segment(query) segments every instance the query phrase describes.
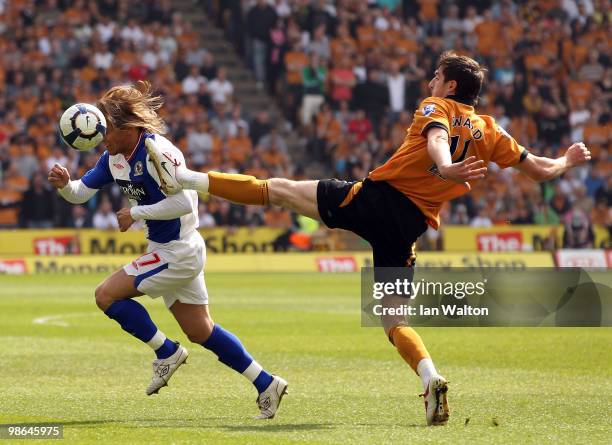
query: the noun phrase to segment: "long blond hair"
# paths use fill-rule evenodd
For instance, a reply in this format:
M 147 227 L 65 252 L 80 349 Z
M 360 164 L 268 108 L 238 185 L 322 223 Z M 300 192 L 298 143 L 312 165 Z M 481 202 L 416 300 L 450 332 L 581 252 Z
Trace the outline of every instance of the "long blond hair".
M 109 126 L 116 129 L 137 128 L 142 128 L 149 133 L 164 134 L 166 130 L 166 126 L 162 118 L 158 115 L 157 111 L 163 106 L 163 98 L 160 96 L 154 96 L 150 82 L 139 80 L 133 85 L 124 85 L 112 87 L 97 101 L 97 106 L 103 113 Z

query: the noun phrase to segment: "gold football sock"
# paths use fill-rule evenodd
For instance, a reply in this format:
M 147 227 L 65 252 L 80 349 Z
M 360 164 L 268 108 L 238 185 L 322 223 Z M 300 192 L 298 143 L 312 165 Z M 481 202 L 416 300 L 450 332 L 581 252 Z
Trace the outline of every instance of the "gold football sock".
M 239 204 L 256 205 L 267 205 L 269 201 L 268 188 L 267 180 L 260 180 L 252 176 L 239 174 L 231 174 L 215 172 L 208 172 L 209 183 L 208 192 L 215 196 L 220 197 Z
M 425 358 L 429 358 L 430 356 L 419 334 L 412 328 L 404 326 L 395 326 L 390 331 L 389 336 L 399 353 L 415 372 L 417 372 L 417 367 L 420 361 Z

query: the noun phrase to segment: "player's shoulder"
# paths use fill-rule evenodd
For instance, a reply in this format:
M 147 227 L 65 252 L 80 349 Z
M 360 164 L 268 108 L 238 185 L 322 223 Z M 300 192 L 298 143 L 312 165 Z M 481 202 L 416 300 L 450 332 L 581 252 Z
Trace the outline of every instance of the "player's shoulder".
M 501 127 L 494 117 L 489 115 L 477 115 L 484 121 L 486 130 L 496 134 L 500 134 L 504 136 L 510 137 L 510 136 L 505 129 Z
M 501 138 L 513 139 L 512 137 L 496 120 L 493 116 L 487 115 L 482 115 L 478 114 L 479 117 L 484 123 L 485 138 L 488 140 L 495 141 Z
M 99 157 L 97 162 L 97 166 L 100 165 L 105 167 L 109 165 L 109 163 L 114 157 L 109 154 L 108 150 L 104 150 L 104 151 Z
M 452 108 L 452 104 L 450 100 L 443 98 L 430 96 L 424 99 L 417 108 L 417 112 L 427 117 L 431 114 L 435 112 L 449 112 Z
M 488 127 L 495 128 L 497 125 L 495 118 L 489 115 L 484 114 L 480 114 L 476 113 L 480 119 L 481 118 L 484 121 L 487 126 Z

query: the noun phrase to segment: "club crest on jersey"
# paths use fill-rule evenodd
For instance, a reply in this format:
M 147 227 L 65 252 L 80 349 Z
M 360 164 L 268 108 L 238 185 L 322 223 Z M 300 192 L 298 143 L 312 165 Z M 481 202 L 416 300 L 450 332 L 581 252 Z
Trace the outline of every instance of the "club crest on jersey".
M 426 105 L 425 105 L 422 111 L 424 116 L 427 117 L 432 113 L 435 111 L 435 105 L 433 104 L 428 104 Z
M 142 162 L 141 161 L 137 161 L 135 164 L 134 169 L 134 176 L 138 176 L 142 175 L 144 171 Z

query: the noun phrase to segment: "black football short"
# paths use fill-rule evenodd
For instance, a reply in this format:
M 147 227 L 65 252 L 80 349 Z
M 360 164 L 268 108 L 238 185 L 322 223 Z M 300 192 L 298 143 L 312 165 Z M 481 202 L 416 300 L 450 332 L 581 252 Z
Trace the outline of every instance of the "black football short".
M 404 267 L 408 265 L 412 252 L 412 244 L 427 230 L 426 217 L 410 199 L 386 182 L 365 179 L 361 188 L 348 204 L 340 206 L 355 183 L 331 179 L 319 181 L 317 191 L 318 210 L 322 221 L 330 228 L 339 228 L 352 231 L 370 243 L 373 250 L 374 267 Z

